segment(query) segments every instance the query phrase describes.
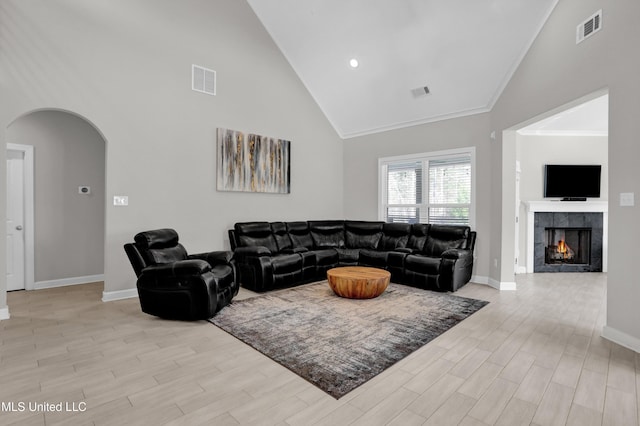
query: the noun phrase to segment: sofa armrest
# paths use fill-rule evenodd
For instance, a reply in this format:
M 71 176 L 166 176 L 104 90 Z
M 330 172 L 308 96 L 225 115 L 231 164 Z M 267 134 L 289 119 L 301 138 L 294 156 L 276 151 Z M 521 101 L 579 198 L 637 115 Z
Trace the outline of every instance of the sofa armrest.
M 444 259 L 456 260 L 461 259 L 465 259 L 469 258 L 473 255 L 472 254 L 471 250 L 463 249 L 449 249 L 443 252 L 441 257 Z
M 407 254 L 411 254 L 415 252 L 415 250 L 410 248 L 402 247 L 398 247 L 400 248 L 394 248 L 393 251 Z
M 305 247 L 294 247 L 296 248 L 286 249 L 281 251 L 282 254 L 289 254 L 304 253 L 309 251 L 309 249 Z
M 273 255 L 271 251 L 267 248 L 263 246 L 250 246 L 248 247 L 239 247 L 235 249 L 234 254 L 234 258 L 241 261 L 246 258 L 251 257 L 269 257 Z
M 447 249 L 442 255 L 439 271 L 438 280 L 437 284 L 440 291 L 450 291 L 454 292 L 459 288 L 466 284 L 470 280 L 473 266 L 473 251 L 465 249 Z
M 215 251 L 211 252 L 192 254 L 187 257 L 190 259 L 197 259 L 204 260 L 212 266 L 217 265 L 226 265 L 230 264 L 233 256 L 233 252 L 229 251 Z
M 181 278 L 201 275 L 211 270 L 211 265 L 204 260 L 192 259 L 190 260 L 184 260 L 165 264 L 161 264 L 149 266 L 143 269 L 141 275 L 141 279 L 143 278 L 160 279 L 165 280 L 168 278 Z

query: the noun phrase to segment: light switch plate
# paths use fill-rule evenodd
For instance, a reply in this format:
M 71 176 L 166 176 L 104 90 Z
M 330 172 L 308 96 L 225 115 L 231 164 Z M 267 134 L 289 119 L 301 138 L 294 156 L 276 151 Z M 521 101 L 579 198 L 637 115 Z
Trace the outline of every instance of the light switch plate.
M 634 200 L 634 193 L 620 193 L 620 206 L 633 206 L 635 205 Z
M 128 206 L 128 196 L 114 196 L 113 199 L 113 205 L 116 206 Z

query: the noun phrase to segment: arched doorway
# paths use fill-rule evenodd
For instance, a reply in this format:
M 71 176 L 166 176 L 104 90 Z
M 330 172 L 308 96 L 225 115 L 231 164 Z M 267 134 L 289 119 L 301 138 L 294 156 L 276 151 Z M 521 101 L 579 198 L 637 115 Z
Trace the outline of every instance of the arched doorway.
M 31 178 L 33 187 L 24 191 L 27 197 L 33 197 L 33 211 L 29 212 L 28 203 L 25 203 L 25 223 L 15 225 L 17 232 L 11 238 L 27 237 L 23 252 L 19 253 L 19 243 L 15 252 L 8 247 L 7 258 L 7 272 L 12 271 L 11 262 L 20 267 L 20 263 L 16 256 L 24 256 L 25 281 L 22 287 L 29 290 L 100 281 L 104 281 L 105 195 L 105 154 L 106 140 L 93 124 L 83 117 L 67 111 L 46 109 L 29 112 L 19 117 L 7 127 L 6 138 L 8 153 L 30 148 L 33 154 L 32 175 L 24 180 L 26 186 Z M 7 179 L 7 197 L 17 192 L 9 186 L 15 183 Z M 6 156 L 8 161 L 21 158 L 14 153 Z M 30 214 L 32 218 L 32 225 L 28 223 Z M 33 242 L 28 242 L 29 232 Z M 29 174 L 28 164 L 24 173 Z

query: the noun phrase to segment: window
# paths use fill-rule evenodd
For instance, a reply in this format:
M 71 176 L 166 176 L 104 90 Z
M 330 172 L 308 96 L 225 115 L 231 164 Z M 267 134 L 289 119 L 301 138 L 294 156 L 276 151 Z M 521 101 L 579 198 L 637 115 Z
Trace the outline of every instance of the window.
M 474 148 L 463 149 L 399 157 L 383 158 L 379 160 L 380 188 L 380 219 L 389 222 L 447 224 L 472 225 L 474 216 L 473 205 Z

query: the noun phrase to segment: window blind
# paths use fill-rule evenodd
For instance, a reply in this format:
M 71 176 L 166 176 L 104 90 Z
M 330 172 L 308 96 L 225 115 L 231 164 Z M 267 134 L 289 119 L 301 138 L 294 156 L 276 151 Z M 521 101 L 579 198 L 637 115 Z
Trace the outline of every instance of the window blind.
M 471 153 L 464 153 L 444 156 L 430 156 L 418 157 L 410 159 L 384 162 L 381 171 L 385 182 L 383 198 L 382 213 L 387 222 L 455 224 L 470 224 L 471 208 L 472 168 L 472 160 Z

